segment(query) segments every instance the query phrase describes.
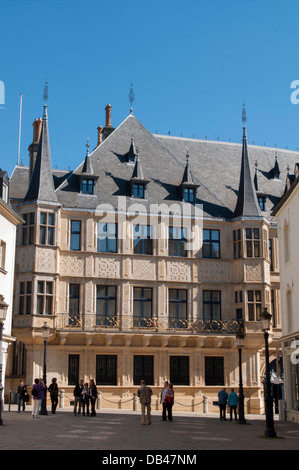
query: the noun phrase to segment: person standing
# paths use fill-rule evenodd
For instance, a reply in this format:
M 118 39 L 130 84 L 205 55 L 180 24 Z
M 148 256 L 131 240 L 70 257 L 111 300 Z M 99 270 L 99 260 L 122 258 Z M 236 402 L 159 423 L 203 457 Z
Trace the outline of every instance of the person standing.
M 165 402 L 165 398 L 166 398 L 169 387 L 168 388 L 169 384 L 168 381 L 165 381 L 164 384 L 164 386 L 161 393 L 160 403 L 161 403 L 163 408 L 162 415 L 162 420 L 165 421 L 166 421 L 167 416 L 167 407 Z
M 222 420 L 226 421 L 226 409 L 228 397 L 228 395 L 226 392 L 226 388 L 223 388 L 218 394 L 218 403 L 220 410 L 220 421 L 222 421 Z
M 43 381 L 39 380 L 40 379 L 35 379 L 35 384 L 34 382 L 32 390 L 33 402 L 32 417 L 35 418 L 39 418 L 39 415 L 41 407 L 42 402 L 45 398 L 45 394 L 46 388 Z
M 140 399 L 141 409 L 142 414 L 141 423 L 143 425 L 145 425 L 145 410 L 147 413 L 147 424 L 150 425 L 151 423 L 151 397 L 153 393 L 151 389 L 151 388 L 146 385 L 145 380 L 141 380 L 141 385 L 139 389 L 138 390 L 137 395 Z
M 18 398 L 18 413 L 20 413 L 21 411 L 21 403 L 22 405 L 22 412 L 26 412 L 25 411 L 25 398 L 27 395 L 27 388 L 25 385 L 23 380 L 21 380 L 17 390 Z
M 89 398 L 91 405 L 91 412 L 90 416 L 96 416 L 96 412 L 95 408 L 97 397 L 98 397 L 97 388 L 93 379 L 91 379 L 89 383 Z
M 56 414 L 56 410 L 58 403 L 58 390 L 57 379 L 53 377 L 52 382 L 48 389 L 50 393 L 50 395 L 52 406 L 52 414 Z
M 166 409 L 167 407 L 168 419 L 170 421 L 172 421 L 172 409 L 174 402 L 174 395 L 173 384 L 169 383 L 169 385 L 167 393 L 165 399 Z
M 236 393 L 234 392 L 234 388 L 232 388 L 230 393 L 228 396 L 228 404 L 230 408 L 230 421 L 232 421 L 232 418 L 234 412 L 235 420 L 236 422 L 237 420 L 237 413 L 238 397 Z
M 86 409 L 86 413 L 88 417 L 89 415 L 89 387 L 88 383 L 85 383 L 84 386 L 82 393 L 82 406 L 83 416 L 85 416 L 85 407 Z
M 75 417 L 77 413 L 77 404 L 78 406 L 78 415 L 82 414 L 81 413 L 81 409 L 83 385 L 83 380 L 80 380 L 79 384 L 76 386 L 73 393 L 74 393 L 74 409 L 73 413 Z

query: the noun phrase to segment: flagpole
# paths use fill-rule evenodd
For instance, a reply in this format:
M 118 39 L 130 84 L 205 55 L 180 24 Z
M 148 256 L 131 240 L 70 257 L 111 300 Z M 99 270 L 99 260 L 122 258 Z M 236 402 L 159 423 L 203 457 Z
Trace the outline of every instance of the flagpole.
M 19 125 L 19 133 L 18 150 L 18 158 L 17 163 L 19 167 L 20 161 L 20 151 L 21 133 L 21 125 L 22 107 L 22 101 L 23 93 L 21 93 L 20 96 L 20 108 Z

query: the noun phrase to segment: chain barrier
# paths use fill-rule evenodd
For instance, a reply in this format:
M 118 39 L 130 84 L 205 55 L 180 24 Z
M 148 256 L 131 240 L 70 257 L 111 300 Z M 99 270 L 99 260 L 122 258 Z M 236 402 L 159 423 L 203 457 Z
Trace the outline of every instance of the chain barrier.
M 124 400 L 120 399 L 118 401 L 114 401 L 109 399 L 105 397 L 99 392 L 98 396 L 98 400 L 104 400 L 109 403 L 116 405 L 120 405 L 128 403 L 132 401 L 137 400 L 137 395 L 135 394 L 130 398 Z M 216 399 L 215 402 L 211 402 L 206 396 L 203 400 L 197 403 L 192 404 L 185 404 L 175 400 L 175 404 L 176 404 L 183 407 L 189 407 L 193 408 L 200 405 L 204 404 L 214 406 L 218 405 Z M 250 412 L 256 413 L 262 410 L 264 411 L 265 407 L 263 406 L 259 407 L 259 406 L 250 405 L 249 410 L 250 408 Z M 71 396 L 65 393 L 64 394 L 64 398 L 65 398 L 70 401 L 68 402 L 73 402 L 75 398 L 74 396 Z

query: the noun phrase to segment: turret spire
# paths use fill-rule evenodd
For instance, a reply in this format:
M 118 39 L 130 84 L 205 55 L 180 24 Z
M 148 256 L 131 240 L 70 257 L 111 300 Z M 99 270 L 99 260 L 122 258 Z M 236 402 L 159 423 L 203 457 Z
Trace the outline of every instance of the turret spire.
M 247 115 L 245 105 L 245 103 L 243 103 L 242 117 L 243 125 L 242 153 L 240 177 L 238 197 L 235 210 L 232 218 L 239 217 L 247 217 L 261 216 L 260 208 L 259 207 L 255 189 L 251 173 L 250 162 L 248 152 L 247 131 L 246 127 Z
M 46 80 L 43 97 L 44 99 L 44 111 L 42 127 L 35 164 L 28 191 L 24 199 L 26 201 L 38 201 L 58 203 L 54 185 L 52 172 L 48 124 L 47 105 L 46 103 L 48 99 L 48 85 Z

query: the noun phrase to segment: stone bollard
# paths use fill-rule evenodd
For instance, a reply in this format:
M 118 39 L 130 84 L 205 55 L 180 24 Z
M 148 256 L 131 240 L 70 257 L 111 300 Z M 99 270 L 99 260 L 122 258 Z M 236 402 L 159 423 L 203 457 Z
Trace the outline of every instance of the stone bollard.
M 138 398 L 136 393 L 133 393 L 133 411 L 137 411 L 138 402 Z
M 208 413 L 208 398 L 207 396 L 203 396 L 203 413 Z
M 65 394 L 65 390 L 63 389 L 60 390 L 59 399 L 59 408 L 64 408 L 65 404 L 64 405 Z
M 101 408 L 102 393 L 100 392 L 98 393 L 97 404 L 97 410 L 100 410 Z

